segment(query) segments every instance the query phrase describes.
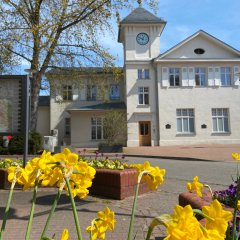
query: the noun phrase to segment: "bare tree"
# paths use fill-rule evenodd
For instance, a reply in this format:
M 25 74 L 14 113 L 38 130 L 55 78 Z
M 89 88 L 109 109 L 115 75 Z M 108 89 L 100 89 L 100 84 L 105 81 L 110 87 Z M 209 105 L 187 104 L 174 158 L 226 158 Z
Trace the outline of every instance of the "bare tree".
M 8 66 L 13 62 L 21 63 L 23 60 L 29 63 L 34 73 L 32 84 L 31 101 L 31 129 L 36 129 L 38 108 L 38 98 L 41 87 L 41 78 L 49 68 L 73 66 L 83 66 L 88 64 L 97 65 L 111 65 L 113 62 L 113 58 L 99 43 L 98 37 L 106 31 L 111 30 L 111 21 L 121 9 L 131 7 L 134 1 L 122 0 L 2 0 L 0 4 L 0 56 L 2 63 Z M 145 0 L 149 5 L 154 8 L 158 1 L 156 0 Z

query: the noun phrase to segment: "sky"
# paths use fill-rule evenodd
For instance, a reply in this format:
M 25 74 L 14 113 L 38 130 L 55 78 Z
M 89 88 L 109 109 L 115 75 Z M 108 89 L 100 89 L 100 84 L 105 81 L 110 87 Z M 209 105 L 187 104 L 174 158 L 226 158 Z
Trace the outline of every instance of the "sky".
M 156 14 L 144 4 L 142 6 L 151 12 L 167 21 L 166 27 L 162 33 L 160 40 L 160 48 L 161 54 L 167 50 L 201 29 L 205 31 L 224 42 L 237 49 L 240 50 L 240 0 L 164 0 L 159 0 L 159 5 Z M 110 35 L 104 36 L 101 40 L 103 45 L 109 48 L 110 53 L 117 57 L 116 65 L 123 66 L 123 51 L 122 44 L 117 42 L 117 36 L 118 30 L 117 25 L 114 20 L 113 25 L 115 36 Z M 129 14 L 132 11 L 130 9 L 121 12 L 120 14 L 121 20 Z M 136 8 L 138 5 L 136 2 Z
M 145 5 L 143 0 L 143 7 L 168 22 L 162 34 L 160 40 L 160 52 L 162 53 L 201 29 L 205 31 L 240 51 L 240 0 L 159 0 L 158 8 L 155 13 Z M 118 59 L 115 62 L 116 65 L 122 67 L 123 65 L 123 49 L 122 44 L 117 42 L 118 30 L 116 19 L 112 21 L 112 26 L 114 30 L 114 35 L 110 34 L 102 35 L 99 39 L 103 46 L 109 49 L 110 53 Z M 132 9 L 121 11 L 120 14 L 121 20 L 131 13 Z M 26 74 L 23 69 L 29 68 L 23 64 L 18 70 L 18 74 Z M 135 7 L 138 7 L 137 0 L 133 0 L 136 2 Z

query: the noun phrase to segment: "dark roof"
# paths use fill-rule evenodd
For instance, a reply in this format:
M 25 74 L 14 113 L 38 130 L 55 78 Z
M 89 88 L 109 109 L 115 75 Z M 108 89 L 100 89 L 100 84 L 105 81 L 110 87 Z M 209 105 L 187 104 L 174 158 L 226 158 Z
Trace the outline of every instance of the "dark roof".
M 50 106 L 50 96 L 39 96 L 39 106 Z
M 123 109 L 122 110 L 126 109 L 126 106 L 124 102 L 111 102 L 109 103 L 104 103 L 93 105 L 81 107 L 79 108 L 71 109 L 68 111 L 75 111 L 79 110 L 83 111 L 94 110 L 119 110 Z
M 115 73 L 113 70 L 113 68 L 93 67 L 64 67 L 60 68 L 57 68 L 49 70 L 46 74 L 47 75 L 52 75 L 50 74 L 59 75 L 63 75 L 74 74 L 74 73 L 78 75 L 97 74 L 111 74 Z M 122 73 L 123 69 L 124 68 L 117 67 L 118 68 L 114 68 L 119 72 L 120 70 Z
M 167 23 L 164 20 L 158 17 L 141 7 L 138 7 L 126 17 L 121 21 L 121 24 L 130 23 L 163 23 Z

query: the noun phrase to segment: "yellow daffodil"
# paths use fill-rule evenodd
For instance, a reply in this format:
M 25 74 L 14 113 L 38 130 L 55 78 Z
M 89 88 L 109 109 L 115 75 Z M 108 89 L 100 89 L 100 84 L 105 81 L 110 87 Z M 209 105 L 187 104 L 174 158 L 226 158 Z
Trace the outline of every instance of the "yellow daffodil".
M 107 207 L 103 210 L 105 211 L 100 211 L 97 213 L 98 217 L 97 219 L 93 220 L 93 222 L 92 226 L 88 226 L 86 229 L 87 232 L 92 233 L 92 240 L 94 240 L 98 238 L 101 239 L 105 239 L 105 234 L 108 229 L 112 231 L 114 230 L 115 222 L 116 224 L 115 216 L 114 212 L 110 211 L 111 210 Z
M 158 186 L 162 184 L 164 180 L 164 176 L 166 172 L 166 170 L 165 169 L 161 169 L 157 166 L 158 167 L 152 167 L 148 161 L 147 161 L 142 164 L 134 164 L 129 167 L 136 168 L 137 170 L 138 175 L 142 172 L 146 171 L 150 171 L 148 173 L 143 175 L 142 179 L 143 181 L 147 181 L 150 189 L 154 190 L 158 188 Z
M 202 212 L 214 220 L 206 219 L 206 229 L 211 230 L 217 230 L 220 235 L 225 238 L 225 234 L 228 226 L 228 222 L 232 219 L 232 213 L 229 211 L 224 210 L 222 206 L 219 202 L 219 201 L 215 199 L 211 204 L 210 206 L 205 206 L 202 208 Z
M 202 197 L 202 192 L 203 184 L 198 181 L 198 176 L 196 176 L 194 177 L 192 182 L 188 182 L 187 185 L 187 190 L 188 188 L 189 192 L 194 192 L 192 191 L 196 190 L 196 192 L 199 197 Z
M 73 172 L 70 176 L 71 183 L 70 181 L 70 183 L 72 191 L 74 197 L 77 196 L 82 199 L 83 198 L 84 198 L 88 195 L 89 191 L 88 188 L 91 187 L 93 178 L 95 177 L 96 171 L 95 169 L 89 166 L 86 162 L 81 161 L 74 165 Z M 65 187 L 66 191 L 68 191 L 67 187 Z
M 240 212 L 240 200 L 238 200 L 237 204 L 237 208 Z
M 240 153 L 232 153 L 233 160 L 234 159 L 240 161 Z
M 168 236 L 163 240 L 178 240 L 185 239 L 189 240 L 204 239 L 204 237 L 200 224 L 196 218 L 195 217 L 192 209 L 190 205 L 183 207 L 176 205 L 174 209 L 174 213 L 172 215 L 172 221 L 170 221 L 167 225 L 167 230 Z
M 105 211 L 100 211 L 97 213 L 98 217 L 101 221 L 101 226 L 106 228 L 112 231 L 114 230 L 115 222 L 116 222 L 115 217 L 115 215 L 113 211 L 109 211 L 111 210 L 107 207 L 103 210 Z
M 74 165 L 77 164 L 78 160 L 78 155 L 74 153 L 71 152 L 68 148 L 64 148 L 64 150 L 60 153 L 55 154 L 54 157 L 56 162 L 62 162 L 60 163 L 64 164 L 69 167 Z
M 64 229 L 61 236 L 61 240 L 68 240 L 69 238 L 69 236 L 68 229 Z

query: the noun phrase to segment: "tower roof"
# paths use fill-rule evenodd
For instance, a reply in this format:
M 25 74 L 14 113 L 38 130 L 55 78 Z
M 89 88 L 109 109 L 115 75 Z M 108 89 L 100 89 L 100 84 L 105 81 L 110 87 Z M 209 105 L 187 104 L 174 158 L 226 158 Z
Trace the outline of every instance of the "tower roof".
M 127 16 L 119 23 L 123 24 L 127 24 L 130 23 L 130 24 L 134 23 L 138 24 L 137 23 L 143 24 L 144 23 L 167 23 L 164 20 L 156 16 L 145 9 L 141 7 L 139 7 L 137 8 Z

